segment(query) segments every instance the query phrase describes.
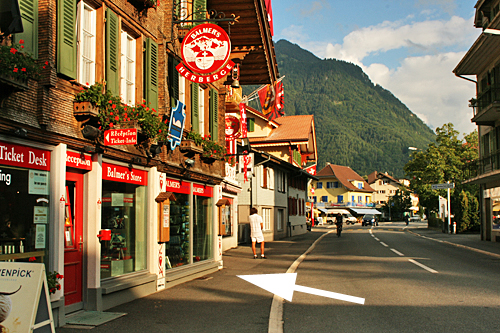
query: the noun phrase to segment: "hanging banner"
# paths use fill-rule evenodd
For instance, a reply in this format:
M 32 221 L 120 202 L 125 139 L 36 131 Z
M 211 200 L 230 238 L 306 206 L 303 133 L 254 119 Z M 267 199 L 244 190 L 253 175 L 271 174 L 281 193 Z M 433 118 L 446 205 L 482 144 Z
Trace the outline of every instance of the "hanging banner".
M 317 165 L 315 164 L 305 168 L 305 171 L 312 175 L 316 175 Z
M 171 150 L 174 150 L 176 146 L 180 145 L 186 117 L 185 106 L 182 102 L 178 101 L 176 107 L 172 109 L 169 126 L 167 139 L 170 143 Z
M 283 83 L 280 81 L 273 85 L 269 84 L 258 91 L 259 98 L 261 103 L 262 112 L 268 120 L 273 120 L 284 115 L 284 92 Z
M 247 123 L 246 108 L 246 104 L 244 103 L 240 103 L 239 105 L 241 120 L 241 137 L 242 139 L 247 138 Z
M 228 141 L 232 141 L 240 137 L 241 135 L 240 124 L 240 120 L 237 116 L 233 115 L 226 115 L 225 120 L 225 140 Z
M 176 67 L 179 73 L 187 79 L 193 82 L 200 83 L 208 83 L 220 80 L 229 74 L 235 64 L 229 58 L 231 50 L 231 44 L 230 39 L 226 32 L 220 27 L 214 24 L 207 23 L 196 26 L 190 30 L 184 38 L 181 47 L 183 62 Z

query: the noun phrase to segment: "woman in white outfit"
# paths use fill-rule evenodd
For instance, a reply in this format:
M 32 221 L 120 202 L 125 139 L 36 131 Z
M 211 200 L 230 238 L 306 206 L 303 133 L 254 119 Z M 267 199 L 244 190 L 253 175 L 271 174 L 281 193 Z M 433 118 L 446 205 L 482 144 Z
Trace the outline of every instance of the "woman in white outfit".
M 252 207 L 250 210 L 250 214 L 249 218 L 251 233 L 252 246 L 252 250 L 254 255 L 254 259 L 257 259 L 256 248 L 256 242 L 260 243 L 261 255 L 262 260 L 268 258 L 264 254 L 264 237 L 262 232 L 263 226 L 263 222 L 262 217 L 257 214 L 257 209 Z

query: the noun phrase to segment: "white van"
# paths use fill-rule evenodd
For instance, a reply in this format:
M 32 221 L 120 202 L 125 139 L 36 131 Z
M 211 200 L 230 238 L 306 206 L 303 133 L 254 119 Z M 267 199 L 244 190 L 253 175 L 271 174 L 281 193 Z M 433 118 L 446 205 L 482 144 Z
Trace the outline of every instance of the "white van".
M 326 219 L 327 223 L 332 224 L 334 224 L 336 220 L 337 213 L 341 213 L 343 217 L 343 221 L 348 225 L 353 223 L 353 225 L 357 223 L 357 219 L 348 211 L 344 209 L 329 209 L 328 212 Z

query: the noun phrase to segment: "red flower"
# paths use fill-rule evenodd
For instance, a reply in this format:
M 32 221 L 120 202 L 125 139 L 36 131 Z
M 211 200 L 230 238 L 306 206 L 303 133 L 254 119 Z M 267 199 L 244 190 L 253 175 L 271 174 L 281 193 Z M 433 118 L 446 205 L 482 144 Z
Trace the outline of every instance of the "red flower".
M 159 133 L 163 132 L 161 131 L 163 130 L 159 129 Z
M 24 44 L 24 40 L 22 39 L 20 40 L 19 41 L 20 44 Z
M 60 291 L 61 287 L 58 283 L 57 288 L 58 291 L 59 289 Z
M 128 114 L 126 112 L 124 115 L 124 118 L 128 118 Z
M 110 123 L 109 126 L 111 128 L 114 126 L 113 123 Z
M 113 114 L 113 112 L 110 112 L 111 117 Z
M 13 72 L 17 73 L 18 72 L 18 68 L 14 68 Z
M 85 89 L 82 87 L 80 87 L 80 90 L 83 91 Z M 46 66 L 42 67 L 45 68 L 45 67 Z
M 49 62 L 47 61 L 45 61 L 45 65 L 49 65 Z
M 55 293 L 56 289 L 54 288 L 52 288 L 48 291 L 51 293 Z
M 89 84 L 87 81 L 86 83 L 87 87 Z
M 113 104 L 112 107 L 114 110 L 116 108 L 116 104 Z
M 36 261 L 36 257 L 30 257 L 29 259 L 29 263 L 30 262 Z
M 10 52 L 13 54 L 15 54 L 18 50 L 14 48 L 11 48 Z
M 117 121 L 119 121 L 119 119 L 120 119 L 118 115 L 115 117 L 116 122 Z
M 26 68 L 22 68 L 21 71 L 26 72 Z
M 24 47 L 25 46 L 21 45 L 21 48 L 24 49 Z

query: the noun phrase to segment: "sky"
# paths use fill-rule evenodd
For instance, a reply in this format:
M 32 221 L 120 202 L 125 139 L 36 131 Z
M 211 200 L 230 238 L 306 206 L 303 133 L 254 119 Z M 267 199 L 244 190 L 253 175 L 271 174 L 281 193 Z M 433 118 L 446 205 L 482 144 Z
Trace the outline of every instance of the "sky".
M 273 42 L 285 39 L 311 52 L 322 59 L 330 58 L 348 61 L 361 67 L 374 84 L 378 84 L 390 91 L 433 130 L 450 122 L 462 134 L 468 134 L 477 128 L 471 121 L 473 114 L 468 102 L 476 93 L 474 83 L 455 76 L 452 72 L 482 31 L 473 26 L 475 0 L 351 0 L 345 1 L 335 0 L 272 0 L 274 32 Z M 285 108 L 286 106 L 286 76 L 285 78 Z

